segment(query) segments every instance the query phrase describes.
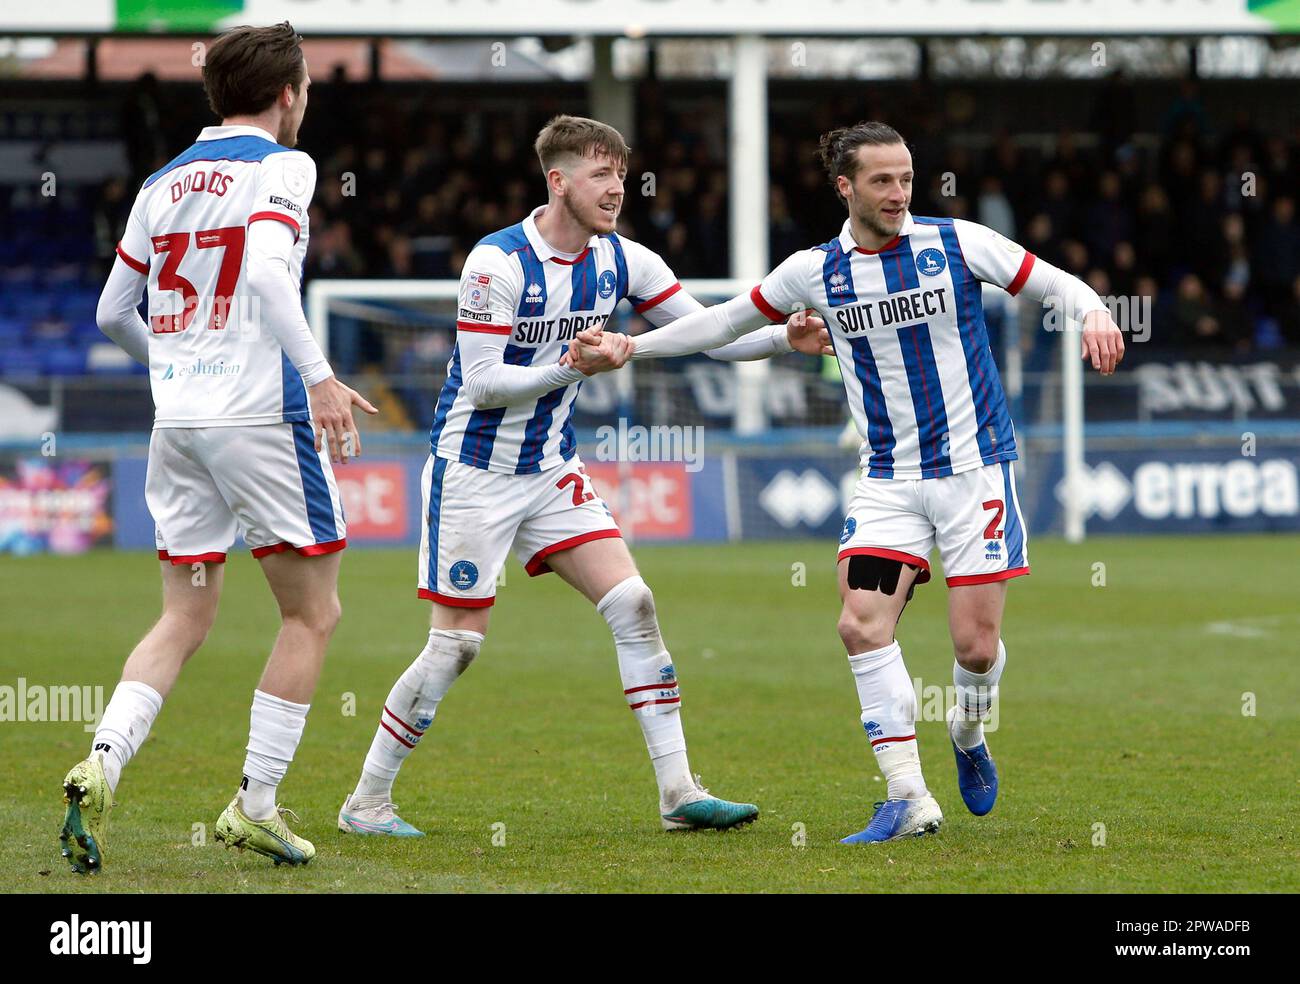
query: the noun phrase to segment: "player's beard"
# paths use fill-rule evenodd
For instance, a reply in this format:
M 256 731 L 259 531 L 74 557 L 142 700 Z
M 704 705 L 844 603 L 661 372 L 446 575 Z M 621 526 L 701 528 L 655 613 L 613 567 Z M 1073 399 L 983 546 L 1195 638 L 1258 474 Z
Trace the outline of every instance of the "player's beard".
M 562 200 L 567 214 L 574 223 L 592 235 L 598 234 L 603 227 L 603 221 L 607 216 L 600 208 L 598 203 L 594 203 L 590 206 L 592 214 L 584 216 L 567 195 Z
M 860 223 L 873 233 L 883 238 L 891 238 L 897 235 L 901 224 L 901 220 L 898 228 L 887 226 L 880 209 L 869 211 L 863 206 L 857 213 L 857 217 Z M 904 205 L 905 212 L 908 205 Z

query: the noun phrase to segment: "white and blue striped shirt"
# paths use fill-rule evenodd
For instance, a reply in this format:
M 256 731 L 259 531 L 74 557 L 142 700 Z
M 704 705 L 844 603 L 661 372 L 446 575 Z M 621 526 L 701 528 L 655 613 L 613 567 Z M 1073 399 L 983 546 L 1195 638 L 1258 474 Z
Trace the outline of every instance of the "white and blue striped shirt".
M 860 463 L 870 477 L 901 479 L 941 477 L 1017 458 L 1016 439 L 982 315 L 981 282 L 993 283 L 1016 294 L 1034 267 L 1035 256 L 987 227 L 959 219 L 912 217 L 909 213 L 897 237 L 878 251 L 857 246 L 847 221 L 836 240 L 791 255 L 752 292 L 751 300 L 768 317 L 777 321 L 793 310 L 812 308 L 826 321 L 837 356 L 852 415 L 864 441 Z
M 624 297 L 656 323 L 700 307 L 687 297 L 667 264 L 653 251 L 613 233 L 594 237 L 577 257 L 558 255 L 541 236 L 534 221 L 541 207 L 522 222 L 485 237 L 468 255 L 460 282 L 457 338 L 431 430 L 431 449 L 436 456 L 501 473 L 530 474 L 556 467 L 575 456 L 576 445 L 571 416 L 583 375 L 556 365 L 578 330 L 602 327 Z M 556 367 L 557 386 L 533 398 L 503 406 L 476 409 L 465 381 L 471 367 L 493 362 L 509 366 Z

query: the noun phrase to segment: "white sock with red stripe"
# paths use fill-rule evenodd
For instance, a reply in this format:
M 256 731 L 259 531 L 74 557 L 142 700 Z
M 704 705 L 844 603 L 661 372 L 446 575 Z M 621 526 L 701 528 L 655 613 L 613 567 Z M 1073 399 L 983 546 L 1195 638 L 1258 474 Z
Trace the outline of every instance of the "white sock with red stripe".
M 1003 642 L 999 638 L 996 662 L 990 669 L 983 673 L 975 673 L 954 662 L 953 676 L 957 711 L 950 722 L 950 731 L 955 742 L 960 748 L 969 749 L 976 748 L 984 742 L 983 724 L 989 717 L 998 692 L 998 685 L 1006 660 L 1006 651 Z
M 291 763 L 302 735 L 310 705 L 296 703 L 255 689 L 250 718 L 250 732 L 243 778 L 238 796 L 240 808 L 249 819 L 264 820 L 273 816 L 276 808 L 275 794 Z
M 680 717 L 680 692 L 671 658 L 664 645 L 658 624 L 652 592 L 640 576 L 633 576 L 617 584 L 597 603 L 597 611 L 605 618 L 613 634 L 625 696 L 642 729 L 659 785 L 661 810 L 671 809 L 687 793 L 695 788 L 689 765 Z
M 913 799 L 926 795 L 927 789 L 922 775 L 915 731 L 916 699 L 914 687 L 905 667 L 899 643 L 895 641 L 883 648 L 847 657 L 855 679 L 861 707 L 861 720 L 869 738 L 879 766 L 888 784 L 887 799 Z
M 431 724 L 439 704 L 451 686 L 477 656 L 484 638 L 481 633 L 465 630 L 431 629 L 425 649 L 397 680 L 387 698 L 355 792 L 356 797 L 380 797 L 391 799 L 393 784 L 403 762 L 418 743 Z
M 99 722 L 92 741 L 92 756 L 96 751 L 101 752 L 105 776 L 111 791 L 115 792 L 122 769 L 140 748 L 163 704 L 163 697 L 149 685 L 139 681 L 122 681 L 117 686 Z

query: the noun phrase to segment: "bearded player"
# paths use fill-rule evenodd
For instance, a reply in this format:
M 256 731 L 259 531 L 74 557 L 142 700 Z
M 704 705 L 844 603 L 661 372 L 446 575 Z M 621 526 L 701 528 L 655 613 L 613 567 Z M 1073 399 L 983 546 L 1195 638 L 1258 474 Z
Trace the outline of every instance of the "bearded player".
M 91 755 L 67 773 L 62 851 L 79 873 L 102 869 L 107 821 L 122 769 L 140 749 L 183 665 L 202 644 L 217 612 L 227 550 L 239 531 L 260 565 L 281 611 L 281 627 L 252 701 L 249 738 L 240 789 L 216 822 L 216 839 L 294 865 L 311 861 L 315 847 L 288 829 L 275 795 L 297 749 L 329 639 L 341 612 L 335 585 L 347 533 L 331 464 L 361 450 L 350 406 L 376 412 L 368 402 L 338 381 L 307 327 L 299 292 L 316 171 L 310 156 L 294 150 L 310 84 L 298 36 L 287 22 L 274 27 L 234 28 L 208 48 L 202 76 L 210 105 L 222 123 L 202 130 L 196 143 L 147 180 L 135 202 L 96 313 L 100 329 L 149 369 L 156 412 L 148 459 L 146 499 L 155 524 L 163 587 L 163 614 L 131 654 L 93 738 Z M 147 285 L 149 321 L 143 321 L 135 309 Z
M 911 216 L 913 159 L 900 134 L 884 123 L 868 122 L 826 133 L 821 140 L 821 159 L 849 215 L 837 239 L 791 255 L 752 291 L 636 338 L 635 359 L 681 355 L 730 341 L 795 309 L 812 308 L 825 319 L 862 444 L 861 473 L 840 538 L 838 577 L 842 608 L 838 628 L 857 687 L 863 725 L 889 789 L 865 829 L 844 839 L 846 843 L 877 842 L 938 831 L 943 814 L 923 779 L 915 732 L 916 698 L 894 630 L 915 586 L 930 580 L 929 554 L 938 545 L 949 589 L 949 623 L 955 654 L 953 676 L 957 701 L 947 716 L 962 800 L 977 817 L 993 809 L 999 779 L 983 733 L 1007 659 L 1000 633 L 1008 580 L 1029 574 L 1026 533 L 1015 490 L 1016 441 L 980 308 L 982 281 L 1040 301 L 1050 298 L 1083 327 L 1082 352 L 1102 374 L 1112 373 L 1125 352 L 1122 335 L 1094 290 L 982 225 L 960 220 Z M 580 334 L 571 348 L 575 366 L 597 369 L 599 337 Z
M 588 372 L 622 366 L 631 350 L 627 336 L 599 330 L 624 298 L 656 325 L 700 309 L 659 256 L 614 232 L 623 197 L 628 148 L 618 131 L 597 121 L 561 115 L 541 130 L 535 145 L 548 186 L 548 201 L 521 222 L 481 240 L 467 258 L 460 285 L 457 339 L 432 426 L 430 457 L 423 474 L 424 526 L 419 558 L 419 596 L 433 602 L 428 643 L 389 693 L 357 787 L 340 809 L 338 825 L 345 832 L 419 837 L 420 831 L 397 816 L 391 793 L 399 768 L 427 731 L 448 688 L 480 653 L 500 571 L 511 549 L 533 577 L 553 570 L 594 604 L 611 628 L 627 703 L 641 727 L 658 782 L 660 818 L 664 829 L 730 828 L 755 820 L 758 807 L 715 798 L 699 785 L 688 764 L 676 670 L 660 632 L 652 591 L 641 578 L 614 519 L 589 478 L 577 453 L 571 417 L 584 372 L 560 363 L 578 330 L 596 330 L 601 340 L 587 352 Z M 793 350 L 821 352 L 819 320 L 800 316 L 710 354 L 724 360 L 755 359 Z

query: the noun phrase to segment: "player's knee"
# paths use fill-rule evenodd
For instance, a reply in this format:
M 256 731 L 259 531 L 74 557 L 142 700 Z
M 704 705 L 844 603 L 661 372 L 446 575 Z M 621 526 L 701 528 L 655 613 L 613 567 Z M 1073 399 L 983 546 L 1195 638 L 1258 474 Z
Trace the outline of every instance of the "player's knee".
M 841 639 L 848 653 L 853 654 L 868 652 L 888 646 L 893 640 L 896 620 L 880 613 L 868 612 L 856 612 L 846 607 L 842 612 L 837 627 Z
M 197 608 L 177 608 L 165 610 L 160 621 L 160 628 L 167 634 L 169 647 L 180 652 L 183 659 L 187 659 L 199 649 L 206 639 L 215 621 L 215 609 L 209 610 L 206 606 Z
M 332 635 L 342 615 L 341 604 L 336 592 L 328 596 L 288 608 L 282 608 L 282 620 L 287 623 L 294 623 L 311 633 L 327 639 Z
M 597 605 L 597 609 L 611 627 L 616 639 L 631 638 L 639 640 L 657 637 L 659 633 L 657 614 L 653 592 L 638 574 L 623 581 L 608 592 Z
M 335 592 L 323 603 L 320 614 L 320 620 L 321 630 L 328 635 L 332 635 L 342 617 L 342 608 L 340 600 Z
M 979 622 L 953 630 L 954 652 L 957 662 L 966 669 L 976 673 L 984 673 L 993 667 L 998 657 L 999 628 L 996 624 L 989 622 Z

